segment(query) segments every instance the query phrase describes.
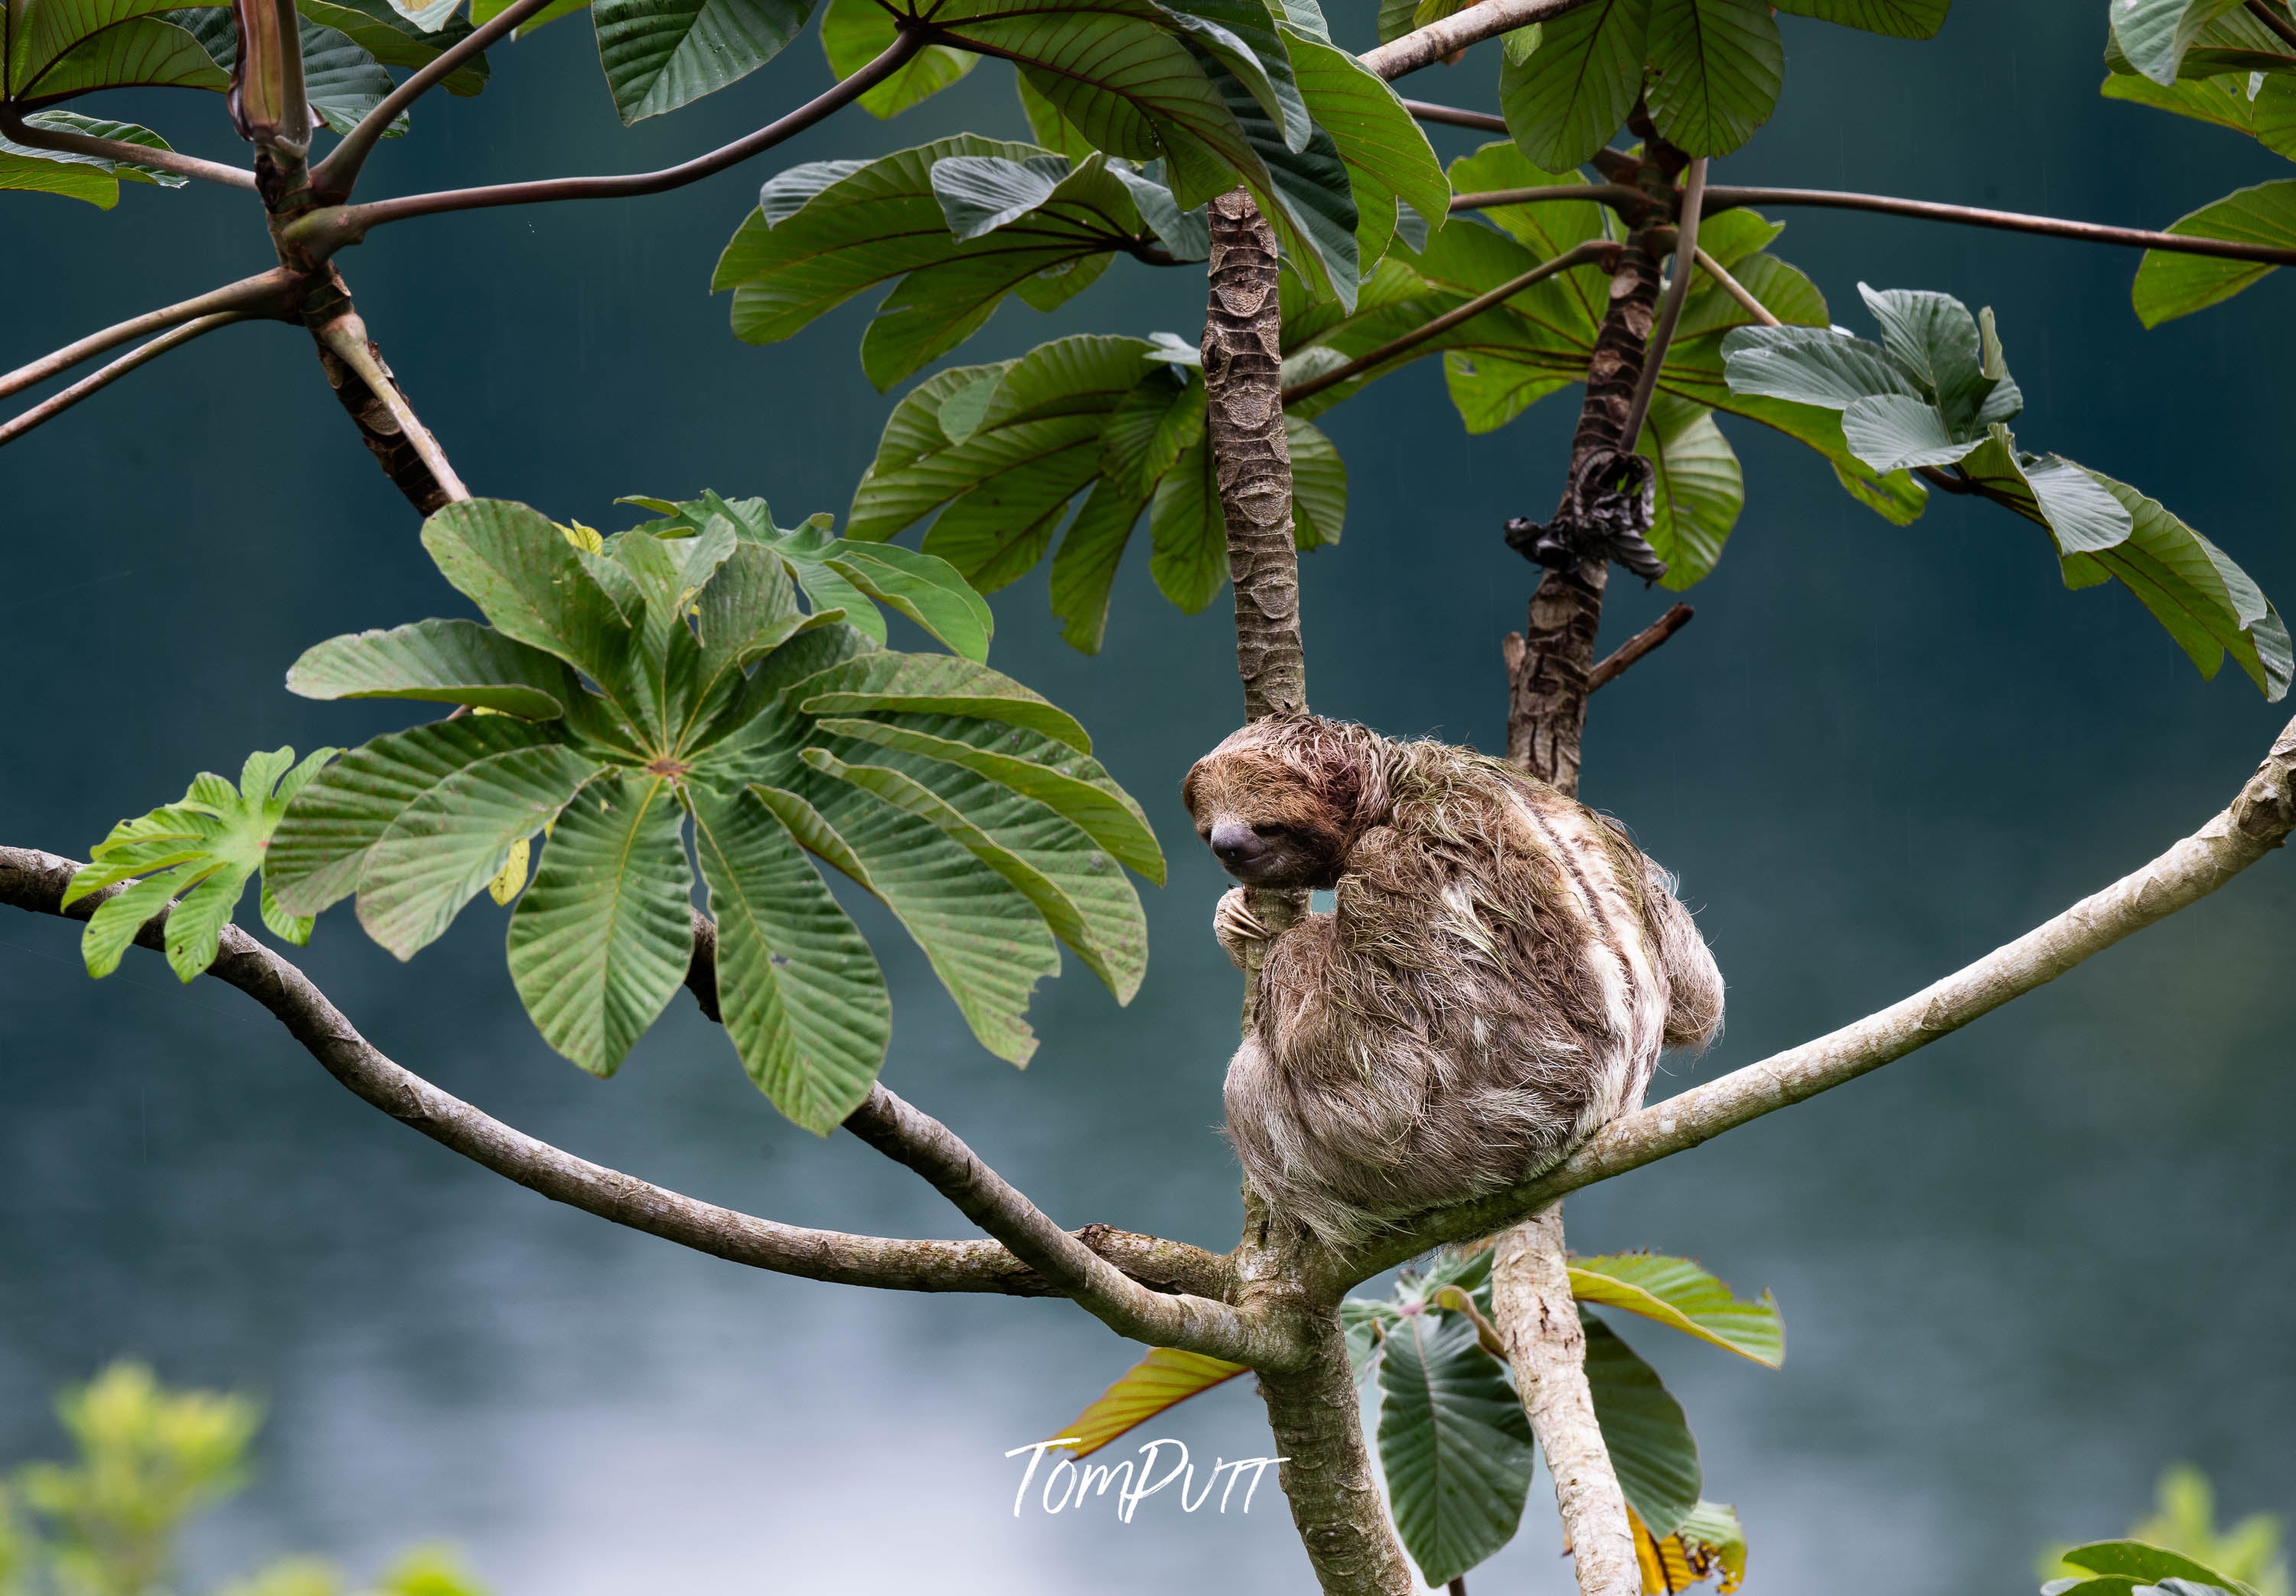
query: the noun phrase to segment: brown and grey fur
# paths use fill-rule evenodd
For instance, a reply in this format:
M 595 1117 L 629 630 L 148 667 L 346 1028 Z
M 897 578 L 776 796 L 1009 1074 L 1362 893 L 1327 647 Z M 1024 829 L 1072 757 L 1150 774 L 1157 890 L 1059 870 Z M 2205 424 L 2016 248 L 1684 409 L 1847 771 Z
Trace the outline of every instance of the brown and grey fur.
M 1397 742 L 1348 723 L 1297 716 L 1259 722 L 1231 736 L 1192 769 L 1182 796 L 1234 875 L 1253 886 L 1336 888 L 1334 912 L 1308 916 L 1272 941 L 1225 1090 L 1228 1132 L 1252 1185 L 1332 1247 L 1349 1245 L 1395 1219 L 1515 1184 L 1553 1166 L 1603 1123 L 1640 1104 L 1662 1045 L 1702 1046 L 1720 1029 L 1724 986 L 1714 962 L 1666 873 L 1636 849 L 1616 823 L 1500 761 L 1433 741 Z M 1234 957 L 1260 931 L 1236 890 L 1224 899 L 1216 928 Z

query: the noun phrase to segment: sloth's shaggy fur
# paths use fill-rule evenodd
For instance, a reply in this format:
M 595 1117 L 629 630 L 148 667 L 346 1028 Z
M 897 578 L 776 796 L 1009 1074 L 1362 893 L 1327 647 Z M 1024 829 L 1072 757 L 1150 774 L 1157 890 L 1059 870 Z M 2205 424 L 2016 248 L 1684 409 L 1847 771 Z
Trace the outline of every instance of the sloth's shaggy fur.
M 1228 1132 L 1250 1182 L 1272 1204 L 1337 1248 L 1403 1217 L 1505 1187 L 1545 1171 L 1608 1120 L 1639 1105 L 1662 1045 L 1702 1046 L 1720 1029 L 1724 984 L 1669 876 L 1637 850 L 1620 826 L 1511 766 L 1465 749 L 1429 741 L 1398 742 L 1348 723 L 1301 716 L 1259 722 L 1231 736 L 1192 769 L 1183 792 L 1201 833 L 1244 825 L 1272 851 L 1242 876 L 1260 885 L 1336 888 L 1334 912 L 1310 915 L 1274 938 L 1225 1090 Z M 1235 956 L 1255 929 L 1234 894 L 1220 919 L 1222 939 Z

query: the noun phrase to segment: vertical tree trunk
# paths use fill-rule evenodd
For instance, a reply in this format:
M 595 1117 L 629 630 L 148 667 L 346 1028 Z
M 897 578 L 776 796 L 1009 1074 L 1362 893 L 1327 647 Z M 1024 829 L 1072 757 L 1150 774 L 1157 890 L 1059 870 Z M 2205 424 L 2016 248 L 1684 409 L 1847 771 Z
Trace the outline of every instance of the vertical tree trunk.
M 1324 1320 L 1314 1363 L 1303 1373 L 1259 1375 L 1259 1385 L 1283 1461 L 1278 1466 L 1279 1479 L 1324 1596 L 1407 1596 L 1419 1588 L 1389 1524 L 1364 1442 L 1357 1392 L 1337 1320 Z

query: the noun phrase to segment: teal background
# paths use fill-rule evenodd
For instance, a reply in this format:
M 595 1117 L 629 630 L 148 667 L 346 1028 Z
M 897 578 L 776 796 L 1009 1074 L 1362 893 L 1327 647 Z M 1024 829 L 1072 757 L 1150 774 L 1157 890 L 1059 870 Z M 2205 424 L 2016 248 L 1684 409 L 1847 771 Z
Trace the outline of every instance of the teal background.
M 94 985 L 64 925 L 8 915 L 0 945 L 0 1461 L 56 1451 L 48 1394 L 121 1353 L 152 1358 L 167 1379 L 250 1388 L 269 1404 L 258 1483 L 197 1537 L 195 1587 L 285 1550 L 327 1551 L 365 1571 L 411 1540 L 457 1541 L 499 1592 L 1308 1590 L 1310 1578 L 1271 1479 L 1249 1512 L 1013 1513 L 1011 1448 L 1051 1432 L 1130 1362 L 1131 1348 L 1060 1305 L 861 1293 L 745 1272 L 550 1206 L 427 1143 L 347 1095 L 243 998 L 140 958 Z M 2275 858 L 2192 912 L 1882 1074 L 1570 1201 L 1577 1247 L 1682 1251 L 1784 1308 L 1791 1355 L 1776 1375 L 1628 1322 L 1692 1414 L 1714 1496 L 1747 1518 L 1754 1596 L 2025 1589 L 2038 1545 L 2122 1530 L 2168 1461 L 2200 1461 L 2237 1512 L 2296 1499 L 2288 1154 L 2296 874 Z M 2063 592 L 2038 531 L 1988 506 L 1947 502 L 1898 530 L 1847 499 L 1815 455 L 1728 420 L 1750 504 L 1692 627 L 1594 702 L 1585 791 L 1680 874 L 1731 985 L 1728 1034 L 1706 1059 L 1672 1061 L 1667 1090 L 1746 1063 L 1899 997 L 2136 865 L 2221 805 L 2285 719 L 2233 671 L 2207 684 L 2123 591 Z M 279 685 L 299 650 L 333 633 L 462 610 L 320 381 L 302 333 L 269 324 L 223 332 L 110 390 L 1 455 L 0 669 L 10 691 L 0 839 L 68 853 L 255 747 L 347 743 L 410 720 L 403 708 L 304 703 Z M 734 341 L 707 272 L 765 176 L 799 160 L 894 149 L 959 129 L 1020 135 L 1008 71 L 996 64 L 890 126 L 851 114 L 729 176 L 655 200 L 470 214 L 387 229 L 342 261 L 374 334 L 473 488 L 611 528 L 618 494 L 763 494 L 785 515 L 844 508 L 890 405 L 858 372 L 859 306 L 767 349 Z M 1060 644 L 1038 574 L 998 595 L 996 663 L 1080 714 L 1173 849 L 1145 987 L 1126 1011 L 1073 964 L 1036 1008 L 1044 1048 L 1025 1075 L 983 1055 L 885 916 L 860 909 L 897 990 L 890 1081 L 1070 1224 L 1097 1219 L 1225 1248 L 1237 1224 L 1233 1164 L 1212 1130 L 1239 986 L 1207 932 L 1219 877 L 1189 841 L 1177 780 L 1239 715 L 1224 599 L 1187 618 L 1156 596 L 1134 551 L 1100 658 Z M 2287 283 L 2146 334 L 2127 306 L 2133 252 L 1866 217 L 1801 211 L 1778 245 L 1862 331 L 1855 283 L 1943 289 L 1995 309 L 2029 405 L 2020 438 L 2134 481 L 2216 539 L 2285 603 L 2296 586 L 2285 511 Z M 2152 226 L 2284 167 L 2239 136 L 2098 99 L 2101 4 L 1965 3 L 1935 42 L 1902 44 L 1783 18 L 1791 62 L 1778 117 L 1717 181 L 1847 186 Z M 791 1222 L 899 1234 L 964 1234 L 939 1199 L 846 1136 L 819 1142 L 776 1118 L 684 996 L 613 1082 L 586 1079 L 533 1035 L 502 969 L 500 914 L 483 901 L 407 969 L 332 914 L 299 961 L 393 1058 L 537 1136 L 699 1196 Z M 1311 697 L 1324 711 L 1492 748 L 1504 730 L 1498 648 L 1533 580 L 1497 527 L 1554 503 L 1572 405 L 1558 397 L 1495 437 L 1466 438 L 1427 362 L 1329 415 L 1352 477 L 1345 544 L 1305 562 Z M 482 99 L 433 98 L 370 168 L 373 193 L 668 163 L 756 127 L 828 80 L 812 39 L 732 91 L 630 132 L 617 127 L 579 20 L 502 51 Z M 269 264 L 242 196 L 129 187 L 113 215 L 24 194 L 0 205 L 6 360 Z M 962 357 L 994 358 L 1070 331 L 1196 333 L 1201 275 L 1124 265 L 1054 317 L 1007 307 Z M 1271 1450 L 1251 1393 L 1230 1385 L 1146 1431 L 1227 1458 Z M 1517 1543 L 1470 1582 L 1478 1592 L 1570 1588 L 1543 1475 Z M 186 148 L 234 154 L 217 101 L 122 97 Z M 1489 48 L 1408 93 L 1492 104 Z M 1604 636 L 1613 642 L 1669 601 L 1623 585 Z

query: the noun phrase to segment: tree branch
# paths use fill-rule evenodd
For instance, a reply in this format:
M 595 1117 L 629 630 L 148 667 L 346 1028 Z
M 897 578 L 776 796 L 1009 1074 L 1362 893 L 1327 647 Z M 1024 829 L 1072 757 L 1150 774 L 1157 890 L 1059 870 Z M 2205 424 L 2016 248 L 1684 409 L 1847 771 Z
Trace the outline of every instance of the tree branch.
M 145 343 L 0 426 L 0 447 L 8 445 L 144 364 L 217 328 L 249 318 L 247 313 L 227 310 L 195 319 Z
M 988 1167 L 948 1127 L 914 1108 L 879 1083 L 844 1124 L 857 1137 L 917 1174 L 1018 1258 L 1118 1333 L 1151 1345 L 1176 1347 L 1256 1366 L 1283 1366 L 1299 1362 L 1302 1352 L 1291 1337 L 1277 1332 L 1263 1315 L 1248 1315 L 1226 1303 L 1201 1297 L 1160 1295 L 1131 1280 L 1041 1212 L 1026 1196 Z
M 1381 78 L 1391 81 L 1483 41 L 1526 26 L 1553 19 L 1586 4 L 1590 0 L 1480 0 L 1463 10 L 1360 55 L 1361 63 Z
M 458 502 L 472 497 L 434 436 L 417 416 L 369 339 L 365 324 L 347 299 L 332 315 L 311 329 L 323 349 L 332 354 L 386 410 L 392 423 L 428 472 L 442 503 Z
M 1401 102 L 1405 110 L 1416 119 L 1424 122 L 1504 134 L 1509 132 L 1504 119 L 1497 115 L 1437 103 L 1404 98 Z
M 1608 270 L 1618 254 L 1619 246 L 1606 240 L 1585 241 L 1508 282 L 1332 370 L 1283 389 L 1281 401 L 1286 405 L 1321 392 L 1407 352 L 1539 282 L 1563 271 L 1588 264 L 1603 264 Z
M 1695 258 L 1700 267 L 1761 325 L 1771 327 L 1782 325 L 1781 320 L 1702 247 L 1695 251 Z
M 1419 1589 L 1388 1520 L 1364 1440 L 1359 1398 L 1339 1323 L 1328 1315 L 1315 1322 L 1314 1358 L 1296 1373 L 1261 1372 L 1258 1384 L 1279 1453 L 1278 1478 L 1324 1596 L 1410 1596 Z
M 1620 432 L 1625 448 L 1637 447 L 1669 347 L 1695 273 L 1695 250 L 1708 165 L 1707 158 L 1698 157 L 1689 163 L 1678 211 L 1673 257 L 1673 277 L 1644 355 L 1641 372 Z
M 1540 186 L 1507 190 L 1472 192 L 1455 195 L 1448 205 L 1452 213 L 1514 205 L 1554 202 L 1597 202 L 1619 208 L 1648 206 L 1651 197 L 1646 192 L 1619 184 L 1579 184 Z
M 427 516 L 447 504 L 470 496 L 436 438 L 422 422 L 370 337 L 339 271 L 330 262 L 320 266 L 303 299 L 300 316 L 313 336 L 324 374 L 384 473 L 419 513 Z
M 891 75 L 930 41 L 930 29 L 905 25 L 891 46 L 850 77 L 771 125 L 711 152 L 671 168 L 627 176 L 566 177 L 424 193 L 353 206 L 331 206 L 312 211 L 285 230 L 288 241 L 316 261 L 361 240 L 372 227 L 418 217 L 511 205 L 649 195 L 680 188 L 730 168 L 819 123 Z
M 1343 1258 L 1323 1289 L 1338 1291 L 1446 1242 L 1481 1236 L 1570 1192 L 1693 1148 L 1729 1129 L 1839 1085 L 1906 1056 L 2054 979 L 2095 954 L 2208 896 L 2285 842 L 2296 827 L 2296 721 L 2291 721 L 2255 773 L 2223 812 L 2148 863 L 2015 940 L 1897 1003 L 1829 1034 L 1615 1120 L 1553 1172 L 1513 1191 L 1443 1211 Z
M 163 171 L 188 178 L 253 192 L 257 184 L 252 171 L 179 152 L 30 124 L 17 107 L 0 104 L 0 133 L 15 143 L 36 149 L 81 155 Z
M 1550 1205 L 1497 1240 L 1491 1274 L 1494 1312 L 1522 1404 L 1547 1464 L 1581 1596 L 1638 1596 L 1643 1587 L 1626 1503 L 1595 1410 L 1584 1368 L 1586 1339 L 1569 1279 L 1560 1202 Z
M 6 397 L 45 381 L 109 349 L 203 316 L 227 311 L 290 319 L 303 280 L 296 274 L 278 268 L 235 282 L 188 299 L 117 323 L 0 376 L 0 397 Z
M 330 1074 L 357 1096 L 439 1144 L 552 1200 L 733 1263 L 804 1278 L 875 1289 L 1033 1296 L 1064 1294 L 1001 1246 L 990 1242 L 893 1240 L 787 1225 L 710 1205 L 573 1156 L 504 1125 L 396 1064 L 370 1044 L 298 968 L 234 926 L 226 926 L 211 976 L 246 993 L 273 1014 Z M 1078 1233 L 1077 1243 L 1152 1289 L 1220 1296 L 1234 1289 L 1229 1261 L 1186 1245 L 1094 1225 Z M 32 849 L 0 847 L 0 901 L 29 912 L 84 921 L 116 888 L 59 907 L 78 862 Z M 162 945 L 164 914 L 144 927 L 137 944 L 155 950 Z
M 1590 695 L 1624 673 L 1644 657 L 1661 645 L 1693 618 L 1695 611 L 1689 604 L 1677 602 L 1649 626 L 1637 633 L 1593 667 L 1588 678 L 1587 692 Z
M 310 187 L 322 201 L 332 203 L 347 198 L 355 186 L 366 159 L 394 121 L 432 87 L 552 4 L 554 0 L 514 0 L 512 4 L 411 75 L 363 118 L 310 173 Z

